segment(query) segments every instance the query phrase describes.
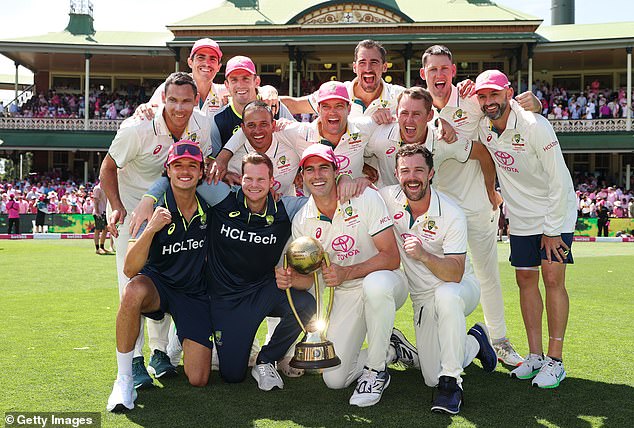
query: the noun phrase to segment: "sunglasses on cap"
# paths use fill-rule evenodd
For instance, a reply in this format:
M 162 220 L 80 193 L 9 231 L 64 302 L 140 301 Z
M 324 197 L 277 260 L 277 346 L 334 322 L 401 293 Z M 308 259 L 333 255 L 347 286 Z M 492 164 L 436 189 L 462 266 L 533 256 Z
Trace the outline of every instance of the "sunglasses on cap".
M 186 152 L 193 156 L 202 156 L 202 153 L 199 146 L 198 145 L 190 144 L 176 144 L 178 145 L 174 145 L 174 151 L 177 156 L 181 156 L 185 154 Z

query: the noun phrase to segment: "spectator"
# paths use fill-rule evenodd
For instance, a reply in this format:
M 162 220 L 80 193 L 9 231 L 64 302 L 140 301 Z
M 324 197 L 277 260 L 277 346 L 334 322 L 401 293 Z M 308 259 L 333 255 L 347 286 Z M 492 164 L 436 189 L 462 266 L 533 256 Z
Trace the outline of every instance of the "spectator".
M 11 234 L 15 225 L 15 233 L 18 234 L 20 233 L 19 220 L 19 203 L 15 199 L 15 194 L 10 192 L 8 199 L 10 199 L 6 203 L 6 210 L 8 214 L 8 226 L 7 233 Z

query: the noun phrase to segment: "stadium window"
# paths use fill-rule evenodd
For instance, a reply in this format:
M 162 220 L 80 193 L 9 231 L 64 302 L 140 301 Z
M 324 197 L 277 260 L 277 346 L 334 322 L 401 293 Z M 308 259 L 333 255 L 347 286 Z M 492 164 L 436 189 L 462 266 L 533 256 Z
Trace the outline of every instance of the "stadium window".
M 480 64 L 479 62 L 468 62 L 464 61 L 462 62 L 458 62 L 456 69 L 457 69 L 455 82 L 459 82 L 465 79 L 470 79 L 475 81 L 476 78 L 481 71 Z
M 613 78 L 612 74 L 607 75 L 598 74 L 600 75 L 584 75 L 584 85 L 587 87 L 592 86 L 593 82 L 598 81 L 599 83 L 599 89 L 613 89 Z
M 78 76 L 52 76 L 52 89 L 55 89 L 56 91 L 72 93 L 81 91 L 81 78 Z
M 581 75 L 554 75 L 553 78 L 553 88 L 563 88 L 569 91 L 581 91 Z

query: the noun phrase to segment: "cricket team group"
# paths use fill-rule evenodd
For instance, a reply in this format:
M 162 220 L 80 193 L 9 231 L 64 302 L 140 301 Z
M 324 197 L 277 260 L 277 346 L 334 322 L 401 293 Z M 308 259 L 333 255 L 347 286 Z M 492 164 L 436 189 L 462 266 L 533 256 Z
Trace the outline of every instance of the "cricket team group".
M 224 60 L 219 45 L 209 38 L 194 43 L 188 61 L 192 73 L 174 72 L 136 114 L 122 123 L 102 164 L 99 179 L 109 202 L 108 228 L 115 237 L 120 304 L 116 320 L 116 353 L 118 373 L 106 408 L 113 413 L 133 409 L 138 390 L 153 386 L 153 378 L 175 376 L 182 357 L 185 374 L 192 386 L 205 387 L 214 368 L 225 383 L 243 382 L 249 373 L 263 391 L 285 387 L 281 374 L 291 379 L 305 372 L 288 364 L 302 331 L 285 293 L 290 291 L 298 317 L 305 326 L 313 326 L 316 309 L 313 275 L 303 275 L 281 261 L 291 241 L 308 236 L 318 240 L 330 260 L 319 269 L 321 286 L 334 289 L 334 300 L 326 334 L 342 364 L 320 371 L 326 386 L 335 390 L 355 385 L 348 403 L 362 407 L 376 405 L 390 384 L 390 364 L 421 370 L 425 385 L 435 388 L 431 411 L 457 415 L 463 403 L 462 371 L 476 358 L 484 371 L 493 372 L 500 360 L 514 377 L 541 388 L 557 388 L 566 375 L 561 355 L 570 305 L 565 285 L 566 264 L 572 263 L 571 243 L 576 219 L 576 202 L 572 181 L 552 125 L 538 113 L 542 104 L 529 92 L 516 96 L 505 73 L 486 69 L 474 80 L 454 85 L 456 67 L 449 48 L 434 44 L 423 53 L 420 74 L 428 89 L 392 85 L 381 78 L 388 68 L 385 47 L 373 40 L 361 40 L 354 50 L 352 82 L 327 81 L 305 98 L 279 97 L 274 87 L 262 86 L 254 62 L 240 55 L 226 60 L 224 85 L 213 82 Z M 510 224 L 510 263 L 514 266 L 529 352 L 524 359 L 514 350 L 507 335 L 497 253 L 497 228 L 501 202 L 506 202 Z M 395 314 L 410 296 L 413 307 L 414 345 L 394 326 Z M 543 296 L 538 286 L 540 273 L 544 282 L 548 340 L 545 350 L 542 339 Z M 481 303 L 485 321 L 467 328 L 466 317 Z M 266 343 L 260 347 L 255 335 L 266 318 L 268 331 Z M 152 356 L 146 368 L 143 353 L 145 323 Z M 292 115 L 318 113 L 314 122 L 296 122 Z

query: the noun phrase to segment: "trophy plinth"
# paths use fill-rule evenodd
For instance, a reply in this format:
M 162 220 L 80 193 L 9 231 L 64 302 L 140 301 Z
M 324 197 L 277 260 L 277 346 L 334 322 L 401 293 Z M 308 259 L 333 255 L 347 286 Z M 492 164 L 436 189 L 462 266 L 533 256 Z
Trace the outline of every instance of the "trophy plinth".
M 334 297 L 334 289 L 330 287 L 330 300 L 324 320 L 321 315 L 321 302 L 317 271 L 323 260 L 329 267 L 329 259 L 319 241 L 311 237 L 301 237 L 290 243 L 284 258 L 284 268 L 289 265 L 298 272 L 304 275 L 314 273 L 315 298 L 317 307 L 316 314 L 317 322 L 313 324 L 321 327 L 316 331 L 307 332 L 297 313 L 291 296 L 290 289 L 286 290 L 289 303 L 302 330 L 305 334 L 303 338 L 295 347 L 294 356 L 289 363 L 291 367 L 302 369 L 319 369 L 332 367 L 342 364 L 335 352 L 333 343 L 325 339 L 329 317 L 331 311 Z

